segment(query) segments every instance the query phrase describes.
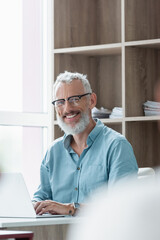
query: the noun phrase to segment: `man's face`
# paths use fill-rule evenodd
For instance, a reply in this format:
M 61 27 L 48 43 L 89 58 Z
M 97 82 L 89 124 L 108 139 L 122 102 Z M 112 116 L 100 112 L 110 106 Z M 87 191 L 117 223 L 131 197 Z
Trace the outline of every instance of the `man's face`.
M 71 135 L 77 134 L 85 130 L 90 121 L 91 111 L 89 107 L 89 101 L 88 96 L 84 96 L 75 104 L 70 103 L 66 100 L 64 105 L 59 107 L 56 107 L 57 117 L 58 123 L 62 130 L 69 134 L 73 134 Z M 83 86 L 80 80 L 73 80 L 72 82 L 68 84 L 64 83 L 61 84 L 56 93 L 56 99 L 67 99 L 68 97 L 85 94 L 85 91 Z

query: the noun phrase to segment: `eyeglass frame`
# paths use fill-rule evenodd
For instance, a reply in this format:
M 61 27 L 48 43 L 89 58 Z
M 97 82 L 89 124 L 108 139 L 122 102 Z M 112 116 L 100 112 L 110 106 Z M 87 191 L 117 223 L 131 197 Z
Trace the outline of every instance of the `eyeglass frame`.
M 59 99 L 52 101 L 52 103 L 56 108 L 56 104 L 55 103 L 62 100 L 64 101 L 64 104 L 63 104 L 59 106 L 64 106 L 64 105 L 67 100 L 70 104 L 69 100 L 74 97 L 78 97 L 79 98 L 78 102 L 83 96 L 91 95 L 93 93 L 87 93 L 80 95 L 76 95 L 68 97 L 67 99 Z M 58 107 L 58 106 L 57 105 L 57 107 Z

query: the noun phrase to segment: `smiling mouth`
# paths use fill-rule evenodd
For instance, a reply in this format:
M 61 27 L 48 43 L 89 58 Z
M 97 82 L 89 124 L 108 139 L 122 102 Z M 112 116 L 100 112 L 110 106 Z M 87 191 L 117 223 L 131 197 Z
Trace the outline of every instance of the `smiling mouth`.
M 67 116 L 65 117 L 69 119 L 74 117 L 78 114 L 76 114 Z
M 64 116 L 64 118 L 71 119 L 75 117 L 80 113 L 78 111 L 77 113 L 73 113 L 67 114 Z

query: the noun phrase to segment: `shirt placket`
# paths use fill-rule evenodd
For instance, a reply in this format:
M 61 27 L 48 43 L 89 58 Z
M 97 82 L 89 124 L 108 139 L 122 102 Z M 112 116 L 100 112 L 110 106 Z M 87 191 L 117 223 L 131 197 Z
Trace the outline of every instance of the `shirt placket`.
M 79 202 L 79 193 L 81 172 L 82 165 L 82 161 L 84 161 L 85 157 L 86 154 L 91 145 L 91 141 L 89 145 L 86 149 L 84 149 L 81 155 L 80 154 L 80 158 L 73 150 L 74 153 L 72 153 L 72 159 L 74 160 L 75 164 L 75 171 L 74 184 L 73 199 L 75 199 L 75 202 Z

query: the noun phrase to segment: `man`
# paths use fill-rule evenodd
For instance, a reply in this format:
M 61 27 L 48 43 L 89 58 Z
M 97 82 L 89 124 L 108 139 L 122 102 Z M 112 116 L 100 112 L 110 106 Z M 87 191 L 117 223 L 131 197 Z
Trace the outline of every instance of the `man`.
M 132 174 L 137 173 L 138 168 L 136 160 L 131 146 L 128 142 L 122 135 L 107 127 L 98 119 L 93 119 L 91 113 L 96 104 L 96 94 L 92 92 L 90 85 L 85 75 L 78 73 L 64 72 L 57 77 L 54 87 L 54 99 L 53 103 L 56 111 L 58 123 L 61 128 L 65 133 L 64 136 L 54 141 L 46 154 L 41 166 L 41 182 L 37 191 L 34 195 L 34 201 L 36 201 L 35 208 L 37 214 L 42 214 L 46 212 L 53 214 L 69 214 L 74 215 L 77 205 L 84 203 L 86 198 L 94 190 L 105 183 L 111 185 L 120 179 Z

